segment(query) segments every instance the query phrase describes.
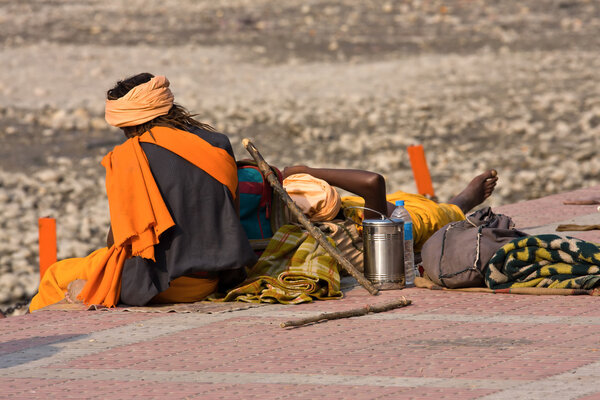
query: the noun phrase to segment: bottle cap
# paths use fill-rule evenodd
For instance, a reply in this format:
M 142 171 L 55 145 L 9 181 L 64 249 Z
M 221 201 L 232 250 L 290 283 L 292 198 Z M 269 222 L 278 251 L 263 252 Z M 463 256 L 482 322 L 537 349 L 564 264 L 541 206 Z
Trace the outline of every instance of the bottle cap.
M 404 206 L 405 202 L 404 200 L 397 200 L 396 202 L 395 200 L 395 205 L 398 206 Z

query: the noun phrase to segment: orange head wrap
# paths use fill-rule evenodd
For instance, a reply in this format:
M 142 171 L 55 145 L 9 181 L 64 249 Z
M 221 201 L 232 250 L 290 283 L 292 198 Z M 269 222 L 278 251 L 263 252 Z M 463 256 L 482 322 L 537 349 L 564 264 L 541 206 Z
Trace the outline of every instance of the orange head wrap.
M 308 174 L 295 174 L 289 176 L 283 181 L 283 185 L 289 195 L 295 202 L 302 211 L 305 214 L 313 221 L 325 221 L 333 219 L 339 212 L 341 205 L 341 200 L 339 195 L 335 188 L 334 188 L 325 181 L 314 177 Z
M 169 80 L 164 76 L 156 76 L 146 83 L 136 86 L 125 95 L 117 100 L 106 100 L 105 117 L 106 121 L 111 125 L 117 127 L 121 127 L 136 126 L 149 121 L 159 116 L 167 114 L 172 107 L 174 97 L 169 88 Z

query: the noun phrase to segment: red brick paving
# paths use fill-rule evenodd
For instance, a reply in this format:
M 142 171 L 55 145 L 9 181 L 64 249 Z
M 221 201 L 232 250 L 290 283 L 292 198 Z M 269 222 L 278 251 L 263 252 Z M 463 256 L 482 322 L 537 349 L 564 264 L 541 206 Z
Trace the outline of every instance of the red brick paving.
M 0 320 L 0 397 L 20 399 L 44 398 L 161 399 L 295 399 L 318 398 L 353 399 L 562 399 L 600 399 L 600 308 L 596 296 L 536 296 L 432 291 L 416 288 L 383 292 L 375 298 L 358 286 L 347 290 L 345 299 L 292 306 L 269 306 L 226 313 L 204 314 L 179 314 L 133 313 L 121 311 L 47 311 Z M 279 327 L 280 322 L 302 316 L 349 309 L 367 304 L 381 303 L 404 295 L 414 302 L 410 306 L 384 313 L 285 329 Z M 503 211 L 522 224 L 553 220 L 539 214 L 540 204 L 555 215 L 565 216 L 562 198 L 598 196 L 597 189 L 589 190 L 504 207 Z M 587 235 L 600 243 L 600 235 L 597 231 Z M 583 213 L 585 205 L 565 213 Z
M 564 205 L 563 202 L 569 200 L 577 200 L 596 199 L 600 198 L 600 186 L 596 186 L 571 192 L 562 193 L 538 199 L 526 201 L 494 208 L 494 211 L 511 216 L 517 227 L 521 229 L 565 221 L 571 218 L 594 214 L 598 214 L 598 205 Z M 597 231 L 585 231 L 570 235 L 586 240 L 600 243 L 600 233 Z

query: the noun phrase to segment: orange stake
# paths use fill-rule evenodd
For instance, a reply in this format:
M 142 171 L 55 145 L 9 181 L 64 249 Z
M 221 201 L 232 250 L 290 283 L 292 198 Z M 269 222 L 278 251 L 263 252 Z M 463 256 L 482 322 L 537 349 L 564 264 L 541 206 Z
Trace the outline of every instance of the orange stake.
M 434 199 L 435 196 L 431 178 L 425 156 L 423 145 L 414 145 L 407 148 L 408 153 L 418 193 L 422 195 L 427 195 Z
M 39 230 L 39 261 L 40 279 L 42 278 L 48 267 L 57 261 L 57 247 L 56 226 L 56 222 L 55 218 L 45 217 L 43 218 L 39 218 L 38 222 Z

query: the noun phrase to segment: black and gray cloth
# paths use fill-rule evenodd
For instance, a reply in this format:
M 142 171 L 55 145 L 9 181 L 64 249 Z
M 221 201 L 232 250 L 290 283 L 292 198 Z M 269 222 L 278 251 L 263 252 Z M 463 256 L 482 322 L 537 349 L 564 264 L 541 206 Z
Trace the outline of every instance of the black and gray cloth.
M 157 294 L 169 288 L 169 282 L 181 276 L 201 273 L 207 277 L 219 277 L 219 291 L 223 292 L 243 281 L 246 276 L 245 266 L 252 265 L 256 262 L 256 257 L 247 239 L 238 217 L 230 194 L 227 188 L 207 173 L 170 151 L 150 143 L 142 143 L 142 148 L 148 159 L 152 173 L 162 196 L 176 225 L 163 234 L 159 244 L 155 246 L 155 262 L 141 257 L 132 257 L 126 261 L 122 273 L 121 302 L 128 305 L 144 305 Z M 223 148 L 233 157 L 233 151 L 228 138 L 223 134 L 190 127 L 190 131 L 216 147 Z

